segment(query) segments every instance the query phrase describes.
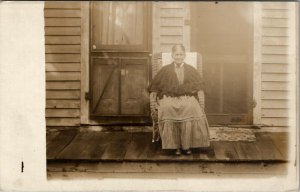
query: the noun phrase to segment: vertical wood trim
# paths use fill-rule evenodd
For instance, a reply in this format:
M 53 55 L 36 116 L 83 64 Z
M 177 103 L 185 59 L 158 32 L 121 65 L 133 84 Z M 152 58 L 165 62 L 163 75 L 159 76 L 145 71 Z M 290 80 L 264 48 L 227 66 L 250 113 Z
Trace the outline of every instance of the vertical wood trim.
M 289 21 L 288 25 L 290 29 L 289 32 L 289 50 L 288 52 L 290 53 L 289 58 L 289 64 L 288 66 L 289 70 L 287 70 L 293 72 L 289 75 L 291 76 L 291 80 L 289 84 L 290 89 L 289 98 L 290 98 L 289 105 L 289 125 L 293 125 L 292 126 L 296 125 L 296 115 L 295 117 L 296 111 L 296 101 L 295 97 L 296 93 L 296 87 L 297 73 L 296 66 L 297 58 L 296 54 L 299 53 L 295 51 L 297 51 L 297 47 L 296 47 L 298 42 L 296 30 L 298 29 L 296 25 L 297 20 L 296 17 L 297 16 L 296 9 L 297 4 L 295 3 L 289 3 Z
M 85 93 L 89 91 L 89 2 L 81 2 L 81 124 L 88 124 L 89 120 L 89 101 L 85 99 Z
M 191 3 L 189 2 L 185 2 L 184 8 L 185 12 L 184 18 L 183 35 L 183 43 L 185 47 L 187 52 L 189 52 L 191 48 L 190 49 L 191 29 L 191 9 L 190 7 Z
M 262 14 L 262 6 L 261 2 L 255 2 L 254 5 L 254 34 L 254 44 L 253 49 L 254 47 L 253 54 L 254 53 L 253 74 L 253 100 L 254 104 L 253 113 L 253 124 L 257 125 L 261 124 L 261 69 L 261 61 L 262 57 L 261 53 L 262 33 L 262 27 L 261 23 L 262 19 L 261 20 Z
M 152 43 L 152 53 L 156 53 L 161 51 L 160 48 L 160 29 L 159 31 L 160 23 L 160 13 L 159 9 L 160 7 L 159 2 L 153 2 L 152 5 L 153 6 L 152 13 L 152 27 L 153 25 L 152 32 L 152 38 L 153 36 Z

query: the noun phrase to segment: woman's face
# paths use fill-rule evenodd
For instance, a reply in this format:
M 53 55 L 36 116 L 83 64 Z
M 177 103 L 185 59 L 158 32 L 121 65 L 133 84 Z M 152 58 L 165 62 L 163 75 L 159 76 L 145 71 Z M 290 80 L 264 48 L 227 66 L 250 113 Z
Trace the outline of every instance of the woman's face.
M 176 64 L 180 64 L 184 62 L 185 56 L 185 52 L 181 49 L 180 48 L 176 49 L 172 54 L 172 57 L 174 61 Z

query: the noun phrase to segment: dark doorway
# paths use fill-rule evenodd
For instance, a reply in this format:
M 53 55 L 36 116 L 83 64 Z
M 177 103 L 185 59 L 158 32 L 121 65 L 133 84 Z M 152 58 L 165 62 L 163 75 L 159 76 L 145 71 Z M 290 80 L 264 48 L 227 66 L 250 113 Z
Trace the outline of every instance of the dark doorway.
M 191 2 L 191 50 L 201 54 L 203 59 L 203 66 L 204 78 L 206 85 L 205 99 L 206 103 L 206 111 L 208 118 L 210 124 L 251 124 L 252 120 L 252 85 L 253 47 L 253 4 L 245 2 L 235 3 L 237 2 Z

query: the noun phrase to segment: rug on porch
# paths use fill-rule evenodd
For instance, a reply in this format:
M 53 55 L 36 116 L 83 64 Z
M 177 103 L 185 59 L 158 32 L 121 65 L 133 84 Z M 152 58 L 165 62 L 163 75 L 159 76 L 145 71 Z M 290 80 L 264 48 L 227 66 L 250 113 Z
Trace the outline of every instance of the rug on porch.
M 220 127 L 211 127 L 209 128 L 210 132 L 210 140 L 213 141 L 256 141 L 256 138 L 253 130 L 244 128 L 238 128 Z

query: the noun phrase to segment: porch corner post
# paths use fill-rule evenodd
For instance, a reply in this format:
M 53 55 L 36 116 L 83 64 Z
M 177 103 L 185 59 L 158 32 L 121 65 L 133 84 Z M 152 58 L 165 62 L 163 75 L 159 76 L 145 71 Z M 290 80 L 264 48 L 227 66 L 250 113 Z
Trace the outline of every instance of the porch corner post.
M 85 94 L 90 91 L 89 90 L 89 38 L 89 6 L 90 2 L 81 2 L 81 90 L 80 115 L 81 113 L 80 120 L 81 124 L 88 124 L 89 122 L 89 101 L 85 99 Z
M 261 26 L 262 11 L 261 2 L 254 2 L 253 12 L 254 18 L 254 38 L 253 55 L 254 57 L 253 62 L 254 60 L 253 67 L 253 124 L 256 125 L 261 125 L 261 78 L 261 74 L 262 68 L 261 70 L 262 65 L 261 61 L 262 53 L 261 55 L 262 35 L 262 24 Z

